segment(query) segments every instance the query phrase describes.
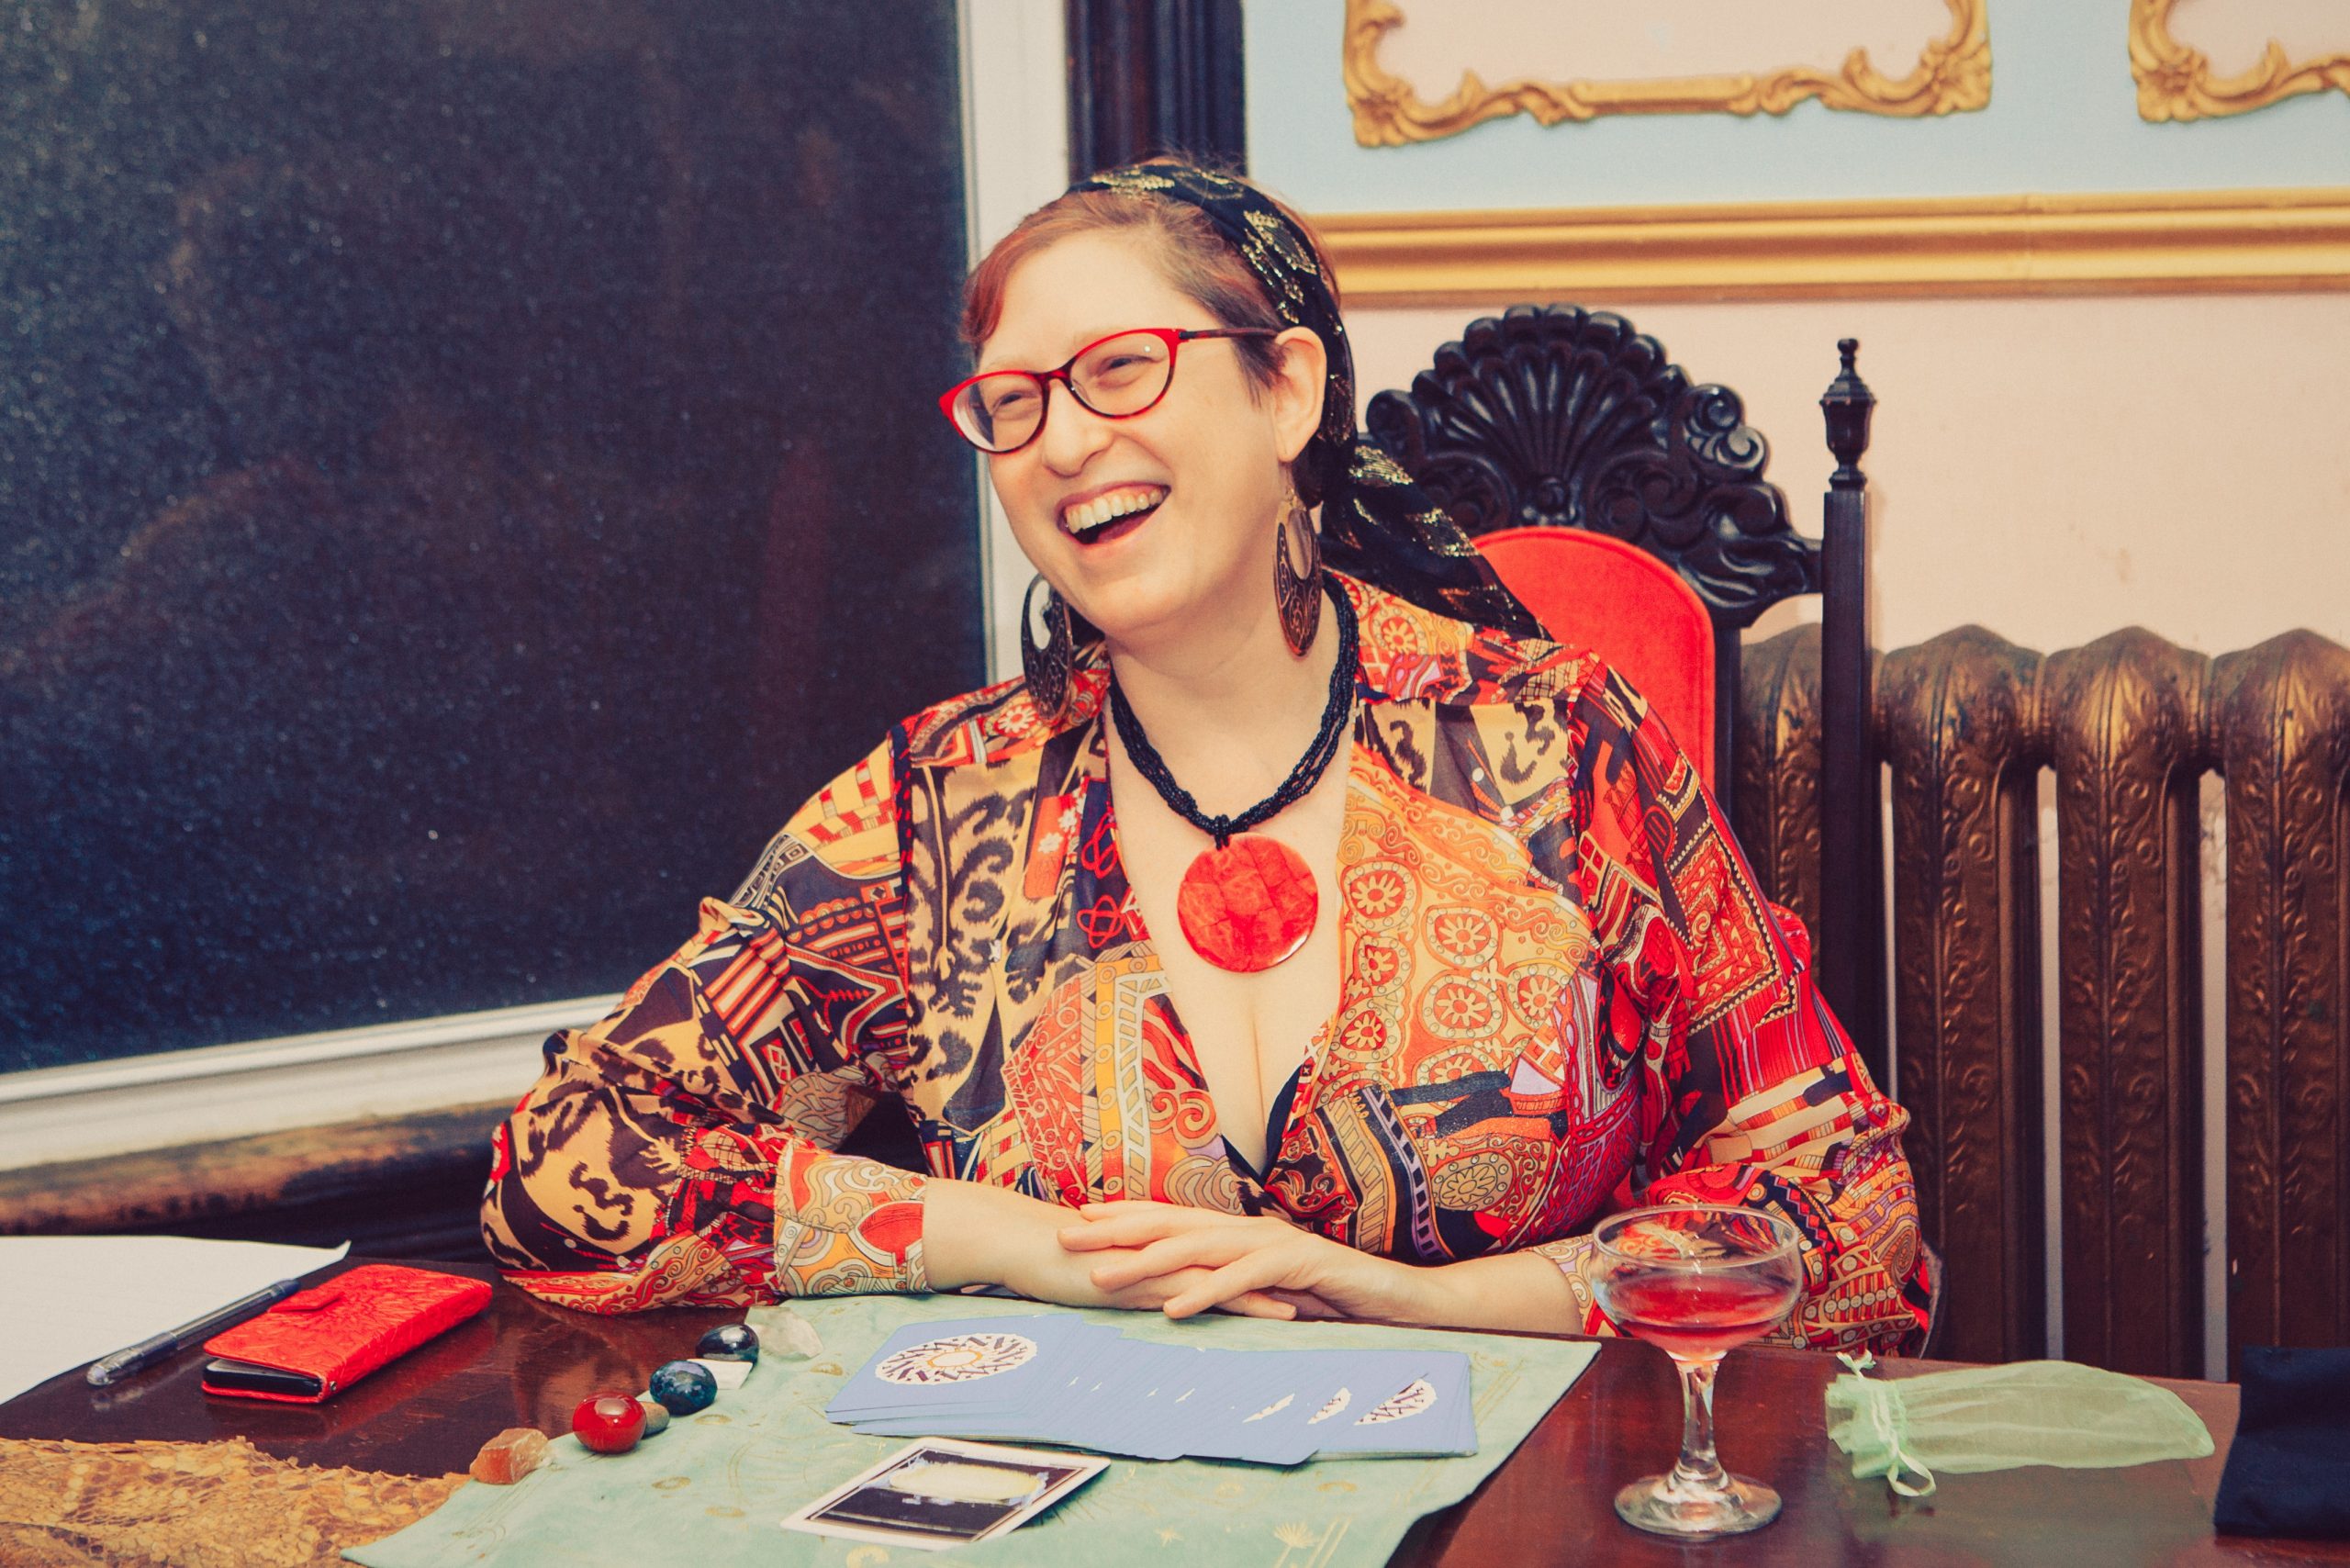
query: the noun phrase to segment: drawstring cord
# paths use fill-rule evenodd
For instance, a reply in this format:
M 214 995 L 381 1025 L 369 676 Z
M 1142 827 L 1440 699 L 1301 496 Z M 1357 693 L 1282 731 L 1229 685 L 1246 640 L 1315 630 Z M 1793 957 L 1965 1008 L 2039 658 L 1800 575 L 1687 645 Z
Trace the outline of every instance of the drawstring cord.
M 1892 1414 L 1893 1392 L 1880 1382 L 1871 1383 L 1864 1373 L 1876 1364 L 1873 1353 L 1865 1350 L 1857 1358 L 1839 1351 L 1837 1359 L 1869 1388 L 1869 1396 L 1864 1402 L 1879 1439 L 1888 1453 L 1887 1484 L 1898 1495 L 1915 1499 L 1933 1494 L 1938 1484 L 1930 1469 L 1904 1450 Z M 1915 1486 L 1903 1479 L 1905 1471 L 1923 1483 Z

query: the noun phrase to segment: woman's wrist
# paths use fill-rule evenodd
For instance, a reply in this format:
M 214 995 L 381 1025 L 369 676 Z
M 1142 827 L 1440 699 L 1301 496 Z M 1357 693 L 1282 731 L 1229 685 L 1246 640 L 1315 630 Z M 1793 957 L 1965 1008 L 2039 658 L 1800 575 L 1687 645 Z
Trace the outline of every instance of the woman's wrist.
M 1400 1305 L 1393 1320 L 1429 1327 L 1563 1333 L 1577 1331 L 1572 1292 L 1553 1262 L 1538 1253 L 1519 1252 L 1438 1265 L 1395 1265 L 1411 1278 L 1396 1284 Z
M 923 1251 L 932 1289 L 953 1290 L 974 1284 L 1001 1285 L 1034 1298 L 1046 1299 L 1048 1271 L 1064 1258 L 1055 1232 L 1074 1216 L 1069 1211 L 1006 1189 L 960 1180 L 934 1178 L 925 1185 Z
M 1459 1298 L 1458 1264 L 1421 1265 L 1389 1260 L 1393 1274 L 1390 1286 L 1395 1301 L 1394 1310 L 1388 1315 L 1393 1322 L 1427 1326 L 1441 1326 L 1459 1322 L 1462 1310 Z

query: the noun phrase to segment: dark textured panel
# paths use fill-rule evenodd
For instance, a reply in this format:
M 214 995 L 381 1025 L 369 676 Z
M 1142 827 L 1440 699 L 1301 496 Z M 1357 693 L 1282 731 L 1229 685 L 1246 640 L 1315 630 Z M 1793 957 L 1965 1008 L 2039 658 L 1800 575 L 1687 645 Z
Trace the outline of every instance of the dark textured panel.
M 1885 656 L 1878 680 L 1879 744 L 1893 777 L 1895 1003 L 1901 1101 L 1914 1120 L 1904 1143 L 1917 1180 L 1923 1235 L 1944 1254 L 1947 1282 L 1935 1351 L 1965 1360 L 2005 1361 L 2045 1353 L 2043 1225 L 2034 714 L 2040 656 L 1972 626 Z
M 2201 768 L 2201 706 L 2209 660 L 2134 629 L 2048 658 L 2042 708 L 2057 789 L 2059 857 L 2060 1178 L 2065 1356 L 2128 1372 L 2191 1377 L 2202 1370 L 2201 1036 L 2198 776 Z
M 1815 623 L 1797 627 L 1745 647 L 1736 725 L 1734 831 L 1768 898 L 1792 910 L 1812 932 L 1820 929 L 1820 718 L 1818 701 L 1821 629 Z
M 17 7 L 0 71 L 0 1070 L 614 991 L 690 931 L 696 897 L 726 890 L 788 810 L 912 708 L 976 684 L 982 672 L 970 461 L 928 407 L 962 364 L 951 330 L 964 248 L 954 6 L 699 5 L 193 0 L 168 6 Z
M 1069 117 L 1070 176 L 1073 181 L 1163 151 L 1180 152 L 1241 174 L 1247 170 L 1243 24 L 1240 0 L 1066 0 L 1065 17 L 1069 63 Z
M 2210 663 L 2140 632 L 2047 659 L 1971 627 L 1886 656 L 1878 674 L 1876 729 L 1894 787 L 1896 992 L 1900 1082 L 1925 1233 L 1950 1264 L 1937 1352 L 1988 1361 L 2042 1354 L 2045 1349 L 2036 785 L 2042 767 L 2060 767 L 2063 1157 L 2067 1354 L 2085 1360 L 2197 1376 L 2202 1368 L 2200 953 L 2196 780 L 2216 762 L 2226 773 L 2228 1343 L 2350 1343 L 2350 652 L 2302 631 Z M 1773 896 L 1806 913 L 1818 879 L 1818 633 L 1805 627 L 1752 648 L 1740 711 L 1740 834 Z
M 2350 806 L 2345 805 L 2345 778 L 2350 776 L 2350 650 L 2298 631 L 2214 661 L 2212 722 L 2227 782 L 2226 955 L 2227 962 L 2228 1339 L 2232 1367 L 2244 1344 L 2350 1344 Z

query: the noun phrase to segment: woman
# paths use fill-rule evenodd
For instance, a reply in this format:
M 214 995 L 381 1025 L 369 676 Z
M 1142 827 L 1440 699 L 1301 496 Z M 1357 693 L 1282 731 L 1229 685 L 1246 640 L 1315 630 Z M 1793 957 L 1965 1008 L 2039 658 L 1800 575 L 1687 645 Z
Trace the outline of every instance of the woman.
M 498 1260 L 546 1298 L 599 1312 L 793 1294 L 997 1287 L 1063 1304 L 1608 1332 L 1586 1282 L 1589 1222 L 1614 1200 L 1740 1202 L 1785 1215 L 1803 1233 L 1808 1293 L 1787 1333 L 1805 1343 L 1914 1350 L 1929 1323 L 1929 1278 L 1896 1106 L 1875 1091 L 1811 983 L 1799 929 L 1767 905 L 1688 762 L 1637 696 L 1595 655 L 1549 644 L 1444 517 L 1354 433 L 1350 363 L 1326 267 L 1297 220 L 1245 183 L 1164 161 L 1090 180 L 1025 220 L 973 274 L 963 323 L 980 369 L 943 404 L 978 447 L 1034 566 L 1025 678 L 917 714 L 794 816 L 732 900 L 704 903 L 699 933 L 595 1027 L 550 1040 L 545 1074 L 500 1133 L 484 1231 Z M 834 1152 L 860 1116 L 892 1099 L 916 1122 L 930 1175 Z

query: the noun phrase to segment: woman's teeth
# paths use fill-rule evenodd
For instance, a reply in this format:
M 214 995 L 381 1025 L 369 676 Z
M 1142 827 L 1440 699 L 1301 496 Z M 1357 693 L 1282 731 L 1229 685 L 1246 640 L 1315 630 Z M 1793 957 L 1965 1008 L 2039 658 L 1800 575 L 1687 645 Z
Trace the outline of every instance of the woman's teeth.
M 1167 491 L 1162 487 L 1153 487 L 1115 492 L 1069 509 L 1063 516 L 1063 529 L 1073 536 L 1082 537 L 1113 522 L 1150 510 L 1164 500 Z

